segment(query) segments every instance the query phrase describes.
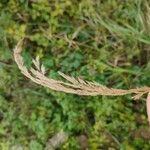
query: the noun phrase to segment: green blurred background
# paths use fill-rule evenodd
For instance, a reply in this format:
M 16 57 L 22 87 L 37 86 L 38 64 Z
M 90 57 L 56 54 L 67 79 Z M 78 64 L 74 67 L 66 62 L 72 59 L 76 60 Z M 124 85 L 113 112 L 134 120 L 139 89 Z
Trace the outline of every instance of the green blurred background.
M 119 97 L 108 97 L 102 96 L 90 97 L 79 96 L 57 92 L 51 90 L 35 84 L 21 74 L 14 61 L 13 56 L 13 49 L 18 41 L 25 36 L 27 37 L 23 55 L 26 65 L 30 67 L 32 58 L 34 58 L 38 55 L 45 66 L 47 70 L 47 76 L 56 79 L 61 79 L 57 72 L 60 71 L 75 77 L 78 76 L 90 81 L 94 81 L 111 87 L 127 89 L 134 87 L 141 87 L 145 85 L 150 85 L 150 8 L 148 0 L 0 0 L 0 150 L 7 150 L 21 148 L 27 150 L 44 150 L 50 138 L 62 130 L 70 137 L 57 149 L 64 150 L 78 150 L 82 149 L 97 150 L 150 150 L 150 132 L 146 114 L 145 96 L 138 101 L 133 101 L 130 95 Z

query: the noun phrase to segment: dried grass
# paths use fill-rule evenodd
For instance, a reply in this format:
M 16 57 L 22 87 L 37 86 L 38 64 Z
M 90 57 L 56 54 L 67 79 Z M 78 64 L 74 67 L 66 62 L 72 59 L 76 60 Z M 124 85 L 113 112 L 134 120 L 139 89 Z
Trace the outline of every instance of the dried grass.
M 34 65 L 34 67 L 31 67 L 29 70 L 24 64 L 23 58 L 21 55 L 22 50 L 23 40 L 20 40 L 14 50 L 14 57 L 17 64 L 19 68 L 23 74 L 34 82 L 45 87 L 47 87 L 53 90 L 60 91 L 67 93 L 70 93 L 80 95 L 94 96 L 99 95 L 112 96 L 116 96 L 130 94 L 134 94 L 134 99 L 138 99 L 144 94 L 149 92 L 150 91 L 150 87 L 144 87 L 132 89 L 125 90 L 123 89 L 119 89 L 109 88 L 103 85 L 93 82 L 85 81 L 79 78 L 69 77 L 71 76 L 66 75 L 63 73 L 59 72 L 59 75 L 65 79 L 67 81 L 66 82 L 58 80 L 51 79 L 45 76 L 46 70 L 44 66 L 40 64 L 39 58 L 38 57 L 32 61 Z

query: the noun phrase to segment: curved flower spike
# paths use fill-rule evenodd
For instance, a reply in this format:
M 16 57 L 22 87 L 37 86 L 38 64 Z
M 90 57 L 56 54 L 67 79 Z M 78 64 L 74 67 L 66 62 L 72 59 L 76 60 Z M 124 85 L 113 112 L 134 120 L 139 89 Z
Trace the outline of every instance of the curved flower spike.
M 71 76 L 66 75 L 63 73 L 59 72 L 59 75 L 65 79 L 67 81 L 66 82 L 59 80 L 57 80 L 51 79 L 45 76 L 46 70 L 44 66 L 39 62 L 39 58 L 38 57 L 34 60 L 33 58 L 33 62 L 34 66 L 29 69 L 24 65 L 23 57 L 21 55 L 22 50 L 23 40 L 20 40 L 14 50 L 14 57 L 19 69 L 20 69 L 23 74 L 34 82 L 48 88 L 58 91 L 80 95 L 94 96 L 99 95 L 112 96 L 116 96 L 130 94 L 135 94 L 133 98 L 135 99 L 139 99 L 143 94 L 150 92 L 150 87 L 144 87 L 132 89 L 123 90 L 125 89 L 119 89 L 109 88 L 105 86 L 95 82 L 86 81 L 79 78 L 69 77 Z

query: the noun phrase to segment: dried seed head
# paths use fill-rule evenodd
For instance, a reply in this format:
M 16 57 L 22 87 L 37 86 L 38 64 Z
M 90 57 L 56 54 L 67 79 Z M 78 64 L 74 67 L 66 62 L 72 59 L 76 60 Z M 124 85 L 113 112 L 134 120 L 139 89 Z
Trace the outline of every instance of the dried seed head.
M 119 89 L 109 88 L 103 85 L 93 82 L 85 81 L 79 78 L 70 77 L 70 76 L 63 74 L 65 73 L 58 72 L 60 76 L 64 78 L 66 81 L 66 82 L 58 80 L 51 79 L 45 76 L 46 70 L 44 66 L 40 64 L 40 60 L 39 57 L 35 57 L 37 58 L 32 60 L 35 68 L 33 68 L 33 67 L 28 70 L 24 64 L 23 58 L 22 58 L 21 54 L 22 50 L 22 46 L 23 40 L 20 40 L 14 50 L 14 57 L 17 64 L 19 68 L 23 74 L 34 82 L 41 85 L 57 91 L 62 91 L 68 93 L 72 93 L 72 94 L 92 96 L 98 95 L 113 96 L 131 94 L 135 94 L 134 99 L 138 99 L 144 94 L 149 92 L 150 91 L 150 87 L 144 87 L 126 90 L 122 89 Z

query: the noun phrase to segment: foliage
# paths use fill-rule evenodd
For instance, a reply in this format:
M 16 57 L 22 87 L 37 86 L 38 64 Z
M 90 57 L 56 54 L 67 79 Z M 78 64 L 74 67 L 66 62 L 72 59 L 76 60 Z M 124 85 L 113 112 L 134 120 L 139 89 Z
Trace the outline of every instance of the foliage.
M 48 72 L 48 76 L 58 80 L 58 70 L 68 74 L 104 84 L 116 88 L 124 88 L 139 87 L 150 84 L 150 79 L 149 74 L 150 64 L 149 60 L 150 56 L 149 49 L 150 42 L 149 21 L 149 9 L 147 0 L 130 0 L 126 1 L 116 0 L 67 0 L 63 1 L 33 0 L 1 0 L 0 5 L 0 101 L 0 149 L 6 150 L 15 145 L 20 145 L 25 148 L 33 150 L 40 150 L 44 149 L 49 138 L 62 129 L 69 134 L 69 138 L 60 149 L 68 150 L 71 149 L 81 149 L 79 138 L 82 135 L 86 136 L 88 141 L 88 147 L 93 150 L 100 149 L 126 149 L 137 150 L 139 149 L 150 150 L 150 133 L 145 110 L 145 102 L 144 98 L 139 101 L 132 101 L 131 96 L 119 97 L 100 97 L 102 96 L 91 97 L 77 96 L 49 90 L 33 83 L 24 77 L 19 71 L 13 59 L 12 50 L 19 39 L 25 36 L 27 37 L 26 46 L 24 56 L 26 64 L 30 67 L 32 57 L 39 55 Z

